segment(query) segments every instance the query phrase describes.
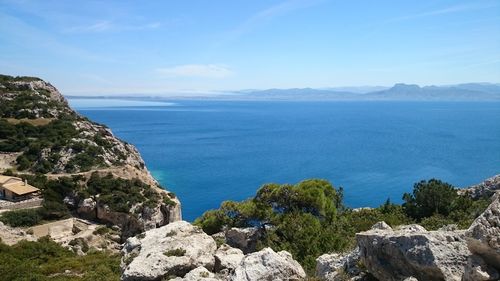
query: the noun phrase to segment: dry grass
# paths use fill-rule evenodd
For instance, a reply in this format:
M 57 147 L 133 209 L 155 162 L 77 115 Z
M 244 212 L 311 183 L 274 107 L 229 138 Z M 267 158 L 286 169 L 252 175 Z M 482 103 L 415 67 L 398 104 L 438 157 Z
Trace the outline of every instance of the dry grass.
M 6 118 L 7 122 L 8 122 L 15 125 L 20 123 L 25 122 L 30 124 L 34 126 L 43 126 L 48 125 L 51 121 L 52 123 L 53 118 L 45 118 L 29 119 L 25 118 L 21 119 L 10 118 Z

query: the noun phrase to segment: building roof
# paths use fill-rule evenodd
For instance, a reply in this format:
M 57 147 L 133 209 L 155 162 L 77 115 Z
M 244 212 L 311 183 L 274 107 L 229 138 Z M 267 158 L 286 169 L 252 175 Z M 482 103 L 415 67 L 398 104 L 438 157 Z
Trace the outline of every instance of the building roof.
M 39 189 L 30 185 L 26 182 L 21 179 L 21 178 L 9 176 L 0 175 L 0 187 L 4 188 L 4 189 L 8 190 L 17 195 L 23 195 L 39 191 Z
M 10 183 L 6 184 L 5 183 L 2 187 L 7 190 L 11 191 L 17 195 L 23 195 L 31 193 L 37 192 L 40 190 L 24 182 L 20 181 Z
M 0 185 L 2 185 L 10 181 L 22 181 L 22 179 L 17 177 L 10 176 L 0 175 Z

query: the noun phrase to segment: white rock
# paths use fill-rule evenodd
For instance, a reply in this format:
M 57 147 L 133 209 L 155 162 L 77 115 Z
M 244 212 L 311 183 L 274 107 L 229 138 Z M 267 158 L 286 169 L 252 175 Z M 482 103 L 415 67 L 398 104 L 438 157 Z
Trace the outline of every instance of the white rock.
M 367 270 L 379 280 L 400 280 L 413 276 L 419 280 L 438 280 L 457 281 L 461 280 L 468 257 L 470 255 L 465 238 L 464 231 L 426 231 L 423 227 L 416 225 L 409 225 L 394 231 L 390 230 L 371 230 L 356 234 L 357 241 L 360 251 L 361 262 L 366 266 Z
M 122 268 L 122 281 L 128 281 L 159 280 L 164 277 L 169 276 L 175 276 L 182 277 L 187 273 L 196 268 L 202 266 L 208 269 L 212 270 L 214 265 L 214 256 L 216 249 L 216 244 L 213 239 L 198 228 L 184 221 L 178 221 L 159 228 L 150 230 L 134 238 L 129 238 L 125 244 L 123 249 Z M 173 250 L 186 251 L 178 256 L 168 252 Z
M 215 277 L 215 275 L 204 267 L 196 267 L 198 268 L 194 269 L 185 275 L 183 278 L 179 277 L 175 278 L 170 280 L 174 281 L 221 281 L 221 279 Z
M 217 250 L 215 254 L 215 262 L 214 271 L 217 272 L 224 270 L 227 271 L 224 273 L 231 273 L 240 263 L 244 256 L 243 252 L 239 249 L 233 248 L 226 244 L 222 244 Z
M 352 251 L 347 253 L 341 254 L 337 253 L 329 254 L 325 254 L 321 256 L 316 259 L 316 276 L 323 280 L 331 281 L 335 281 L 340 279 L 342 275 L 346 274 L 353 275 L 357 275 L 360 273 L 360 269 L 356 266 L 359 260 L 359 249 L 357 248 Z
M 276 253 L 270 248 L 265 248 L 263 250 L 246 255 L 230 277 L 229 280 L 238 281 L 270 280 L 276 281 L 287 280 L 300 280 L 306 277 L 306 275 L 303 269 L 299 263 L 293 259 L 290 253 L 283 251 Z

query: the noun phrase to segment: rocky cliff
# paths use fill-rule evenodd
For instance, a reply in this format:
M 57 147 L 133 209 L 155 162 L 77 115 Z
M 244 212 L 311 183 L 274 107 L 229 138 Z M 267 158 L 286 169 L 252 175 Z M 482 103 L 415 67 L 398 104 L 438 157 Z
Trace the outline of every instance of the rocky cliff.
M 125 238 L 145 230 L 161 226 L 181 219 L 180 202 L 174 194 L 162 188 L 147 169 L 143 160 L 135 147 L 115 137 L 109 128 L 91 121 L 70 108 L 66 99 L 53 85 L 38 78 L 0 75 L 0 151 L 6 160 L 0 164 L 0 173 L 8 171 L 23 176 L 44 173 L 49 181 L 65 182 L 61 179 L 73 178 L 74 184 L 71 192 L 64 194 L 64 202 L 78 216 L 120 226 Z M 99 188 L 95 180 L 98 176 L 102 178 L 107 177 L 109 189 Z M 111 186 L 115 183 L 124 186 L 120 197 Z M 126 198 L 128 187 L 135 193 L 135 201 Z M 89 188 L 89 182 L 94 179 L 94 188 Z M 116 202 L 118 198 L 127 202 Z

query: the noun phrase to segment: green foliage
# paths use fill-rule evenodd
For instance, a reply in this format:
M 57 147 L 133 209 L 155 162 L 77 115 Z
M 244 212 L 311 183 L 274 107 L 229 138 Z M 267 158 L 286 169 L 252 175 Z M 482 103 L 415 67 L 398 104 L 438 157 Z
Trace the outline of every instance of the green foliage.
M 414 185 L 414 189 L 412 194 L 405 193 L 403 196 L 403 207 L 407 215 L 414 219 L 428 229 L 436 229 L 448 224 L 456 224 L 461 228 L 467 228 L 474 219 L 486 208 L 489 203 L 488 199 L 473 200 L 468 195 L 459 195 L 454 187 L 447 183 L 434 179 L 427 181 L 422 181 Z
M 87 192 L 91 195 L 101 194 L 97 199 L 99 203 L 105 204 L 109 206 L 111 210 L 119 212 L 129 213 L 131 209 L 135 204 L 149 202 L 146 204 L 159 203 L 160 197 L 157 193 L 153 191 L 151 187 L 137 179 L 133 180 L 128 180 L 114 177 L 110 174 L 103 177 L 97 173 L 93 173 L 87 183 Z M 144 195 L 148 194 L 150 198 Z
M 419 222 L 429 229 L 436 229 L 447 224 L 454 223 L 465 229 L 488 205 L 488 200 L 474 200 L 465 196 L 459 196 L 452 186 L 437 180 L 423 181 L 416 184 L 413 194 L 404 194 L 405 203 L 401 205 L 393 204 L 388 200 L 378 208 L 349 209 L 344 207 L 342 201 L 342 189 L 335 189 L 328 181 L 313 179 L 293 185 L 266 184 L 259 189 L 255 197 L 240 202 L 228 201 L 223 202 L 219 209 L 207 211 L 193 222 L 209 234 L 217 233 L 226 227 L 261 227 L 265 234 L 258 243 L 259 248 L 268 246 L 276 250 L 287 250 L 300 262 L 308 273 L 314 273 L 315 259 L 321 254 L 346 250 L 355 246 L 355 233 L 369 230 L 376 222 L 383 221 L 394 227 L 400 225 Z
M 0 221 L 8 225 L 15 227 L 26 227 L 36 225 L 40 222 L 42 218 L 40 214 L 39 209 L 23 209 L 19 210 L 8 211 L 1 213 L 0 217 Z
M 165 252 L 164 251 L 164 255 L 169 257 L 172 256 L 184 256 L 186 252 L 186 250 L 179 248 L 175 249 L 169 250 Z
M 206 232 L 212 234 L 221 231 L 223 227 L 242 227 L 255 226 L 267 229 L 266 234 L 260 242 L 260 247 L 269 246 L 276 250 L 289 250 L 300 263 L 311 273 L 314 269 L 316 257 L 323 253 L 342 250 L 348 247 L 350 243 L 344 230 L 344 223 L 339 220 L 339 211 L 343 211 L 342 200 L 342 189 L 337 190 L 326 180 L 313 179 L 301 182 L 295 185 L 266 184 L 259 189 L 255 197 L 241 202 L 224 201 L 219 209 L 206 212 L 194 222 Z M 274 226 L 270 228 L 266 228 L 267 224 Z M 350 233 L 352 238 L 355 233 Z
M 409 216 L 418 220 L 427 217 L 429 217 L 435 214 L 439 214 L 445 216 L 449 215 L 454 207 L 454 203 L 458 196 L 458 195 L 454 187 L 447 183 L 434 179 L 427 181 L 422 181 L 414 185 L 414 189 L 412 194 L 406 193 L 403 196 L 404 203 L 403 206 Z
M 114 280 L 118 281 L 120 276 L 120 256 L 105 252 L 94 252 L 90 251 L 86 256 L 79 256 L 47 238 L 42 238 L 35 242 L 22 241 L 12 246 L 8 246 L 0 242 L 0 275 L 2 280 L 20 281 L 31 280 L 44 281 L 53 280 L 66 281 L 73 280 L 90 281 L 95 280 L 110 281 Z
M 430 230 L 436 230 L 446 225 L 454 224 L 455 222 L 451 219 L 442 215 L 438 214 L 437 214 L 432 215 L 432 216 L 424 218 L 420 221 L 420 225 L 422 225 L 425 229 Z

